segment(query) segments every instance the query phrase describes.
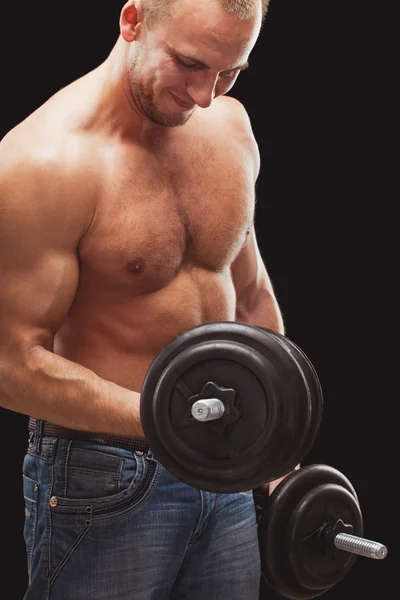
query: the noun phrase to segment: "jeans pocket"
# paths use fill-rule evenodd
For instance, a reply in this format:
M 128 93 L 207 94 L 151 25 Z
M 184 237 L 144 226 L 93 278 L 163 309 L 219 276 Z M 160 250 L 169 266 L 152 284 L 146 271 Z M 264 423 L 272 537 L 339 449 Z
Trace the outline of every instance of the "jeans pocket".
M 72 440 L 59 440 L 54 462 L 53 475 L 52 495 L 57 497 L 66 508 L 69 504 L 72 509 L 83 504 L 99 505 L 117 500 L 123 490 L 133 486 L 140 481 L 144 470 L 143 457 L 137 455 L 133 452 L 109 446 L 104 446 L 91 442 Z
M 110 496 L 119 492 L 120 488 L 121 473 L 124 465 L 124 459 L 118 456 L 99 449 L 86 448 L 72 445 L 69 451 L 65 472 L 64 496 L 67 498 L 80 499 L 98 498 Z M 136 463 L 134 467 L 136 471 Z M 133 461 L 135 464 L 135 457 Z
M 38 509 L 38 497 L 39 485 L 36 481 L 23 474 L 23 489 L 25 509 L 25 518 L 23 532 L 27 555 L 27 565 L 29 580 L 31 580 L 32 562 L 35 546 Z
M 50 505 L 51 538 L 50 545 L 50 586 L 53 584 L 58 575 L 94 526 L 109 526 L 144 504 L 150 496 L 157 482 L 160 469 L 156 461 L 130 451 L 81 441 L 59 441 L 53 468 L 53 481 Z M 90 535 L 88 545 L 91 541 Z
M 127 503 L 135 502 L 138 496 L 147 495 L 147 489 L 151 484 L 156 466 L 154 460 L 141 453 L 108 446 L 103 446 L 90 442 L 64 440 L 59 442 L 54 462 L 53 469 L 52 495 L 55 499 L 54 512 L 73 513 L 78 513 L 90 506 L 93 515 L 108 512 L 116 513 L 122 504 L 127 509 Z

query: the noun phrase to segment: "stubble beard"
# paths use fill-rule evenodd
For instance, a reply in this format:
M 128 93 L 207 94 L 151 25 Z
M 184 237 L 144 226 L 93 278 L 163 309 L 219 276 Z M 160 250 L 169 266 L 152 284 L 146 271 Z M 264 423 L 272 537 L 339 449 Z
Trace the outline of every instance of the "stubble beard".
M 160 126 L 172 128 L 185 125 L 190 118 L 193 112 L 193 110 L 176 114 L 166 112 L 159 107 L 153 97 L 144 87 L 142 83 L 135 81 L 136 82 L 131 81 L 131 89 L 133 98 L 143 115 L 153 123 Z

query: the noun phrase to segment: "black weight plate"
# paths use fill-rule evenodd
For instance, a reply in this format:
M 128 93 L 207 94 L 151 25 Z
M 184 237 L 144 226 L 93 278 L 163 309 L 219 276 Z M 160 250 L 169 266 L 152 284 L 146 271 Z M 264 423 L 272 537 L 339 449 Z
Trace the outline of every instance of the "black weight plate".
M 210 486 L 217 486 L 220 492 L 240 491 L 250 488 L 255 469 L 257 482 L 265 467 L 264 454 L 269 447 L 273 451 L 276 445 L 273 441 L 276 436 L 277 406 L 279 402 L 274 389 L 268 388 L 273 375 L 267 361 L 253 349 L 236 342 L 226 343 L 219 341 L 198 343 L 175 358 L 164 371 L 154 394 L 153 415 L 159 441 L 164 449 L 160 462 L 187 483 L 211 491 Z M 176 381 L 184 379 L 191 389 L 196 389 L 196 382 L 201 382 L 197 389 L 201 390 L 210 376 L 216 375 L 219 386 L 224 388 L 228 385 L 236 389 L 237 398 L 244 398 L 239 412 L 240 419 L 220 431 L 221 420 L 201 423 L 189 418 L 190 408 L 188 401 L 176 386 Z M 247 383 L 251 383 L 254 396 L 249 402 Z M 256 409 L 253 403 L 258 401 L 262 405 Z M 257 416 L 262 421 L 257 424 Z
M 311 404 L 311 408 L 309 425 L 301 442 L 298 444 L 296 457 L 294 460 L 295 465 L 299 464 L 308 454 L 314 443 L 320 429 L 323 413 L 323 394 L 319 378 L 313 365 L 307 355 L 290 339 L 284 337 L 284 342 L 290 352 L 293 352 L 302 370 L 306 380 L 309 392 L 309 397 Z
M 263 437 L 263 432 L 266 425 L 270 427 L 276 418 L 275 402 L 269 406 L 267 425 L 267 405 L 265 401 L 265 389 L 261 384 L 254 367 L 255 350 L 252 350 L 248 368 L 245 355 L 249 349 L 238 344 L 231 346 L 238 358 L 238 362 L 221 359 L 221 343 L 218 344 L 218 356 L 215 360 L 210 357 L 215 352 L 215 342 L 208 351 L 207 346 L 201 345 L 201 350 L 205 350 L 206 359 L 199 360 L 185 372 L 185 376 L 195 390 L 200 388 L 205 378 L 212 382 L 218 381 L 223 389 L 235 388 L 231 392 L 235 400 L 246 397 L 239 410 L 234 400 L 229 416 L 226 409 L 224 417 L 211 422 L 198 422 L 191 416 L 190 406 L 182 397 L 182 393 L 174 386 L 169 390 L 170 400 L 169 411 L 161 394 L 157 395 L 161 404 L 158 415 L 165 411 L 165 417 L 169 419 L 172 432 L 171 443 L 177 438 L 183 445 L 182 449 L 188 457 L 204 465 L 209 458 L 211 461 L 233 457 L 235 465 L 245 461 L 246 452 L 249 448 L 253 448 L 257 441 Z M 168 428 L 161 427 L 161 438 L 167 444 Z M 163 394 L 168 390 L 163 386 Z M 217 392 L 217 396 L 222 399 L 221 394 Z M 227 384 L 231 388 L 224 388 Z
M 302 498 L 311 490 L 317 486 L 327 484 L 336 484 L 348 490 L 354 497 L 358 501 L 354 487 L 344 474 L 331 466 L 320 464 L 314 464 L 305 466 L 287 476 L 274 491 L 269 500 L 269 506 L 262 516 L 258 526 L 258 536 L 260 549 L 262 574 L 269 586 L 278 593 L 292 600 L 310 600 L 319 596 L 321 592 L 305 591 L 296 581 L 293 575 L 288 552 L 285 542 L 288 534 L 288 525 L 295 510 Z
M 263 427 L 262 436 L 249 450 L 247 454 L 248 460 L 242 460 L 242 456 L 233 458 L 229 456 L 224 460 L 212 461 L 208 459 L 203 452 L 197 455 L 190 446 L 186 446 L 178 436 L 173 439 L 175 432 L 171 426 L 176 414 L 170 415 L 169 410 L 169 402 L 165 402 L 166 397 L 170 400 L 175 394 L 164 385 L 160 387 L 165 391 L 157 393 L 159 385 L 154 393 L 156 400 L 152 402 L 155 409 L 153 415 L 157 438 L 150 444 L 156 454 L 156 444 L 160 442 L 162 447 L 157 450 L 160 461 L 178 477 L 194 486 L 220 492 L 242 491 L 260 483 L 260 478 L 268 479 L 269 466 L 266 458 L 270 453 L 266 451 L 266 439 L 273 434 L 276 438 L 276 430 L 281 431 L 281 427 Z M 258 375 L 260 380 L 264 380 L 264 387 L 269 393 L 268 386 L 275 377 L 273 365 L 263 364 Z M 220 343 L 218 337 L 206 350 L 205 356 L 211 357 L 214 348 L 218 356 Z M 273 413 L 275 390 L 271 390 L 274 392 L 265 394 L 269 401 L 269 420 Z M 165 380 L 165 371 L 170 375 L 172 360 L 164 370 L 159 381 Z M 203 342 L 188 348 L 188 354 L 192 352 L 203 345 L 208 342 Z M 255 352 L 250 350 L 250 362 L 254 363 Z M 209 426 L 213 427 L 214 423 L 195 424 L 200 427 Z M 181 367 L 183 352 L 176 357 Z M 221 435 L 214 440 L 215 445 L 221 444 Z M 183 402 L 187 410 L 187 400 L 182 398 Z M 170 382 L 174 383 L 175 377 L 169 377 Z M 238 465 L 243 473 L 241 480 Z M 203 446 L 208 449 L 209 440 Z M 248 330 L 245 341 L 249 342 Z M 219 384 L 227 385 L 226 383 L 219 380 Z M 273 357 L 276 362 L 276 356 L 273 352 Z M 271 456 L 275 456 L 275 452 L 271 452 Z M 203 387 L 203 380 L 199 388 Z M 270 371 L 267 377 L 268 366 Z M 199 361 L 195 359 L 194 364 Z M 151 437 L 146 434 L 147 439 Z M 282 388 L 281 383 L 278 388 Z
M 287 374 L 291 392 L 291 405 L 286 413 L 286 423 L 283 430 L 289 429 L 292 433 L 291 437 L 285 435 L 285 442 L 280 445 L 280 451 L 277 457 L 275 479 L 285 475 L 301 462 L 314 442 L 320 426 L 322 415 L 322 392 L 316 372 L 308 358 L 301 349 L 285 336 L 275 331 L 259 326 L 251 325 L 257 329 L 263 331 L 269 341 L 273 336 L 287 353 L 287 364 L 292 363 L 292 369 Z
M 280 471 L 276 478 L 286 475 L 289 471 L 299 464 L 309 452 L 314 442 L 319 431 L 322 419 L 323 399 L 321 386 L 316 372 L 310 360 L 305 354 L 296 344 L 286 337 L 274 331 L 257 326 L 255 326 L 263 331 L 269 336 L 274 336 L 287 352 L 291 358 L 298 366 L 298 370 L 301 374 L 302 378 L 297 384 L 299 387 L 299 402 L 302 401 L 303 411 L 299 414 L 303 414 L 303 419 L 299 418 L 298 424 L 297 435 L 293 437 L 292 442 L 286 445 L 285 451 L 279 458 L 279 463 Z
M 293 437 L 289 427 L 295 428 L 298 421 L 296 406 L 289 381 L 291 371 L 297 370 L 297 366 L 288 359 L 288 354 L 272 336 L 267 340 L 263 332 L 241 323 L 231 322 L 216 322 L 196 327 L 178 336 L 163 348 L 153 361 L 144 379 L 141 394 L 141 416 L 144 432 L 150 446 L 161 463 L 177 477 L 195 487 L 223 493 L 247 490 L 275 478 L 276 463 L 280 445 L 284 447 L 288 437 Z M 197 436 L 193 447 L 184 427 L 179 426 L 181 416 L 188 408 L 188 398 L 182 394 L 182 384 L 194 395 L 199 393 L 210 379 L 207 368 L 199 368 L 199 363 L 208 359 L 213 373 L 218 372 L 218 362 L 227 360 L 226 342 L 241 345 L 248 351 L 250 363 L 258 363 L 256 378 L 264 393 L 264 409 L 257 409 L 263 419 L 248 447 L 239 445 L 240 428 L 245 427 L 246 421 L 238 426 L 236 436 L 233 429 L 227 433 L 235 438 L 234 448 L 239 450 L 234 457 L 230 449 L 224 456 L 225 451 L 210 453 L 210 445 L 221 445 L 221 435 L 211 435 L 214 423 L 195 423 L 197 427 L 210 426 L 202 448 Z M 215 383 L 222 387 L 231 388 L 229 377 L 224 379 L 225 364 Z M 240 390 L 238 404 L 241 411 L 246 401 L 245 390 Z M 243 367 L 234 355 L 228 359 L 239 370 Z M 251 367 L 249 376 L 252 389 L 256 389 Z M 183 358 L 187 349 L 190 355 L 188 359 Z M 248 424 L 253 427 L 253 419 Z
M 362 517 L 359 504 L 351 492 L 341 485 L 333 484 L 323 484 L 313 488 L 303 496 L 294 511 L 287 530 L 286 546 L 289 554 L 289 561 L 293 576 L 297 584 L 306 590 L 319 590 L 323 592 L 332 587 L 344 578 L 353 566 L 357 557 L 353 554 L 337 549 L 332 541 L 326 534 L 327 523 L 333 528 L 339 519 L 352 528 L 348 533 L 362 537 L 363 532 Z

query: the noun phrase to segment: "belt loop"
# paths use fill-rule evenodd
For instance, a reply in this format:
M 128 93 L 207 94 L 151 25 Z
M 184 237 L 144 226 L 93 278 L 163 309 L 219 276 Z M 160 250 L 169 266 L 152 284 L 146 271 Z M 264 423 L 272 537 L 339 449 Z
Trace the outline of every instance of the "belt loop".
M 35 419 L 35 429 L 34 433 L 33 442 L 36 452 L 40 453 L 41 449 L 41 443 L 43 427 L 43 420 L 39 419 Z

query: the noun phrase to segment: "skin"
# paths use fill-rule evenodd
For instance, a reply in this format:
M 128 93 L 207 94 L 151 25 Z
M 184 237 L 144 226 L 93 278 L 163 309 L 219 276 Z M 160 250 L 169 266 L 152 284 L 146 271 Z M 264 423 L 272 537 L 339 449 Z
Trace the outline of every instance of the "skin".
M 255 186 L 260 166 L 258 149 L 246 111 L 236 99 L 225 96 L 245 67 L 260 30 L 260 10 L 251 21 L 241 21 L 225 12 L 216 1 L 180 0 L 177 16 L 148 30 L 140 1 L 129 0 L 121 10 L 119 38 L 107 59 L 90 73 L 66 86 L 6 135 L 0 145 L 0 265 L 1 271 L 0 404 L 7 409 L 76 429 L 142 436 L 139 404 L 142 381 L 153 358 L 176 335 L 200 323 L 234 319 L 284 332 L 282 316 L 269 277 L 259 251 L 254 228 Z

